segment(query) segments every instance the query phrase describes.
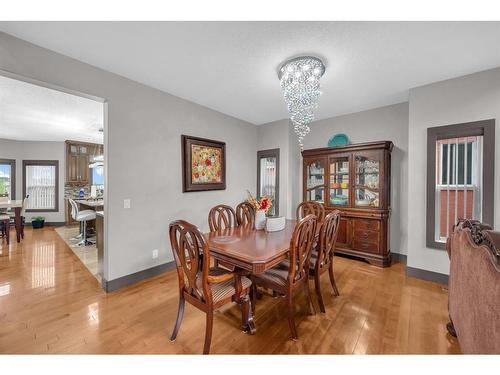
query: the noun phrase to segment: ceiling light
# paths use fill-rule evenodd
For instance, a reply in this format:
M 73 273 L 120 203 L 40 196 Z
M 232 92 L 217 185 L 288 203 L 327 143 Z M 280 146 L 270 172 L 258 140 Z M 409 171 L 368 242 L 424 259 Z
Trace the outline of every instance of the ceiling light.
M 310 131 L 308 124 L 314 120 L 314 115 L 313 111 L 318 107 L 319 98 L 321 94 L 320 89 L 320 79 L 324 73 L 325 67 L 322 61 L 316 57 L 308 56 L 303 56 L 285 61 L 280 67 L 278 75 L 283 94 L 290 116 L 291 123 L 294 125 L 294 130 L 297 135 L 300 147 L 303 149 L 303 139 Z

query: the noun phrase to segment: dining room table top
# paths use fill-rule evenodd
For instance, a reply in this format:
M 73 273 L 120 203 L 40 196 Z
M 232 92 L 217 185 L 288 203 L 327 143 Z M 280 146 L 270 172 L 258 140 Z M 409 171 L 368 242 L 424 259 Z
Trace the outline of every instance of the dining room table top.
M 24 200 L 4 200 L 0 199 L 0 208 L 11 208 L 22 207 L 23 201 Z
M 262 272 L 277 264 L 287 256 L 296 221 L 287 219 L 284 230 L 273 232 L 267 232 L 264 230 L 256 230 L 250 226 L 242 226 L 206 233 L 205 237 L 209 245 L 211 255 L 217 259 L 227 261 L 236 266 L 255 272 Z

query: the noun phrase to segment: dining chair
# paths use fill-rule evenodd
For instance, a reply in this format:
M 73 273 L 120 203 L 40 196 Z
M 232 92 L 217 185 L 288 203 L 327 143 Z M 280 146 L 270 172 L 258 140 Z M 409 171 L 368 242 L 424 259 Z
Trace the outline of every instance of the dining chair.
M 210 231 L 213 232 L 237 226 L 236 214 L 232 207 L 225 205 L 221 204 L 214 207 L 209 211 L 208 220 Z
M 214 207 L 209 211 L 208 220 L 210 232 L 214 232 L 238 226 L 235 212 L 232 207 L 225 205 L 221 204 Z M 230 265 L 215 259 L 214 264 L 216 267 L 220 265 L 233 272 L 234 267 Z
M 319 232 L 319 240 L 317 250 L 312 252 L 311 259 L 309 266 L 309 278 L 314 279 L 316 292 L 320 311 L 324 313 L 326 312 L 321 291 L 320 282 L 320 278 L 322 274 L 328 271 L 331 285 L 335 296 L 339 296 L 339 292 L 335 280 L 333 269 L 334 252 L 339 228 L 341 214 L 339 210 L 335 210 L 327 214 L 321 226 Z
M 296 219 L 299 220 L 308 215 L 311 214 L 315 215 L 318 219 L 318 222 L 322 222 L 325 215 L 325 211 L 324 206 L 320 203 L 313 201 L 304 201 L 297 206 L 296 213 Z
M 185 302 L 186 301 L 206 313 L 206 328 L 203 354 L 208 354 L 210 350 L 214 311 L 222 306 L 232 302 L 238 303 L 242 311 L 242 327 L 247 323 L 250 310 L 250 300 L 248 295 L 251 285 L 251 280 L 246 277 L 237 274 L 217 267 L 210 268 L 210 249 L 202 234 L 197 227 L 183 220 L 173 221 L 169 226 L 169 233 L 171 245 L 176 265 L 179 283 L 179 304 L 176 322 L 170 340 L 175 342 L 183 317 Z
M 8 194 L 0 194 L 0 203 L 8 203 L 9 199 Z M 0 214 L 7 214 L 8 209 L 6 208 L 0 208 Z
M 20 235 L 21 239 L 25 239 L 24 238 L 25 218 L 27 205 L 29 197 L 29 193 L 24 197 L 23 202 L 21 208 L 20 214 L 21 220 L 21 228 Z M 15 212 L 11 211 L 9 217 L 10 215 L 10 223 L 11 225 L 15 225 Z
M 321 312 L 326 312 L 321 292 L 320 278 L 322 274 L 328 271 L 331 285 L 335 296 L 339 296 L 339 292 L 335 280 L 333 266 L 334 253 L 339 227 L 341 214 L 339 210 L 334 210 L 326 216 L 323 222 L 317 225 L 320 225 L 319 232 L 319 239 L 313 248 L 309 265 L 309 279 L 313 279 L 315 283 L 315 289 Z M 288 269 L 290 265 L 290 261 L 288 259 L 281 262 L 277 267 L 281 269 Z
M 297 340 L 298 336 L 295 321 L 295 304 L 294 297 L 298 290 L 302 287 L 308 301 L 311 314 L 315 314 L 314 304 L 313 306 L 308 280 L 309 276 L 309 266 L 312 247 L 316 233 L 317 217 L 311 214 L 298 222 L 294 230 L 290 244 L 289 253 L 290 265 L 289 269 L 273 268 L 260 274 L 251 275 L 252 283 L 251 295 L 253 312 L 255 312 L 257 293 L 256 287 L 259 286 L 270 289 L 284 296 L 287 302 L 288 316 L 288 321 L 293 341 Z
M 254 225 L 255 217 L 255 211 L 254 207 L 248 202 L 246 201 L 237 205 L 236 210 L 236 215 L 237 225 L 240 226 L 252 226 Z
M 1 236 L 6 238 L 7 245 L 9 245 L 10 241 L 10 218 L 8 215 L 4 214 L 0 214 L 0 232 Z

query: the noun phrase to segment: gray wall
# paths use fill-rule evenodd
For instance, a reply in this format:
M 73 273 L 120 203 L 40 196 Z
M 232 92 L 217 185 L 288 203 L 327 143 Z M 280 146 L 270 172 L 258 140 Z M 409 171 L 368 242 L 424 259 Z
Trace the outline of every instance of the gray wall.
M 111 280 L 173 260 L 168 240 L 168 224 L 171 220 L 182 218 L 192 222 L 203 230 L 207 229 L 207 213 L 214 204 L 225 203 L 234 205 L 246 197 L 246 189 L 256 189 L 256 156 L 257 130 L 255 126 L 105 71 L 15 38 L 0 32 L 0 69 L 66 88 L 106 99 L 108 103 L 108 123 L 105 150 L 107 161 L 107 221 L 108 244 L 104 270 L 106 279 Z M 181 186 L 181 133 L 225 141 L 227 145 L 227 189 L 223 191 L 188 193 L 183 194 Z M 131 209 L 123 209 L 123 199 L 131 199 Z M 152 249 L 159 249 L 159 259 L 152 260 Z
M 16 159 L 16 199 L 22 199 L 22 189 L 23 173 L 22 166 L 23 160 L 59 160 L 59 208 L 58 212 L 38 212 L 34 213 L 26 212 L 27 222 L 29 222 L 33 216 L 44 216 L 47 222 L 65 222 L 64 188 L 65 174 L 65 142 L 46 142 L 24 141 L 16 141 L 4 139 L 0 139 L 0 158 L 12 159 Z
M 348 135 L 352 143 L 356 143 L 380 140 L 390 140 L 394 142 L 394 149 L 392 155 L 391 184 L 391 205 L 392 209 L 390 230 L 391 240 L 391 252 L 406 254 L 408 246 L 407 221 L 408 216 L 407 201 L 408 194 L 407 179 L 408 125 L 408 102 L 347 115 L 330 118 L 314 122 L 310 125 L 311 131 L 304 140 L 304 149 L 326 147 L 329 139 L 333 134 L 344 133 Z M 288 158 L 281 161 L 281 167 L 287 169 L 287 175 L 281 177 L 283 182 L 280 191 L 287 195 L 287 201 L 285 207 L 290 215 L 295 216 L 294 209 L 302 199 L 302 159 L 296 137 L 287 119 L 259 126 L 259 145 L 288 147 Z
M 409 125 L 409 158 L 408 167 L 411 172 L 409 176 L 409 212 L 408 229 L 409 237 L 408 266 L 424 269 L 445 274 L 449 274 L 449 261 L 446 251 L 426 248 L 425 241 L 426 205 L 426 150 L 427 128 L 432 127 L 488 119 L 498 119 L 500 115 L 500 68 L 494 69 L 436 83 L 416 88 L 410 90 Z M 495 228 L 500 230 L 500 168 L 499 151 L 497 147 L 495 161 L 496 165 L 495 190 Z M 496 145 L 500 140 L 500 133 L 497 121 L 496 130 Z

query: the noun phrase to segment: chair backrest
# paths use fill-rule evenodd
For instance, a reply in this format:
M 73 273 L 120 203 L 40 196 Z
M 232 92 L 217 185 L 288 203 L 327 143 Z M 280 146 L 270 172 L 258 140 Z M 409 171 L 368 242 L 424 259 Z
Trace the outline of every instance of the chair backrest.
M 296 215 L 296 219 L 299 220 L 305 217 L 310 214 L 312 214 L 316 216 L 319 222 L 323 221 L 325 215 L 325 211 L 324 206 L 320 203 L 313 201 L 304 201 L 297 206 Z
M 77 203 L 74 200 L 70 198 L 67 200 L 70 202 L 71 206 L 71 215 L 74 220 L 76 220 L 77 216 L 79 211 Z
M 237 225 L 240 226 L 244 226 L 251 225 L 253 226 L 255 219 L 255 210 L 253 206 L 248 202 L 245 201 L 237 205 L 236 210 L 236 215 Z
M 321 226 L 319 232 L 318 255 L 318 259 L 316 263 L 316 268 L 320 268 L 325 267 L 329 265 L 333 258 L 340 222 L 340 218 L 341 214 L 339 210 L 335 210 L 327 214 Z
M 315 240 L 317 223 L 318 221 L 316 215 L 308 215 L 297 223 L 290 242 L 290 262 L 288 279 L 289 283 L 294 284 L 308 277 L 309 273 L 309 262 L 311 255 L 313 245 Z
M 208 302 L 212 301 L 212 297 L 211 290 L 208 285 L 208 279 L 210 263 L 209 247 L 207 245 L 202 234 L 196 226 L 183 220 L 177 220 L 169 224 L 169 231 L 170 241 L 176 265 L 179 281 L 180 293 L 186 292 L 188 294 L 202 302 Z
M 210 210 L 208 217 L 209 228 L 211 232 L 213 232 L 237 226 L 236 216 L 235 212 L 232 207 L 225 205 L 217 205 Z
M 22 206 L 20 214 L 21 217 L 24 217 L 25 215 L 28 201 L 29 195 L 26 195 L 26 196 L 23 200 Z

